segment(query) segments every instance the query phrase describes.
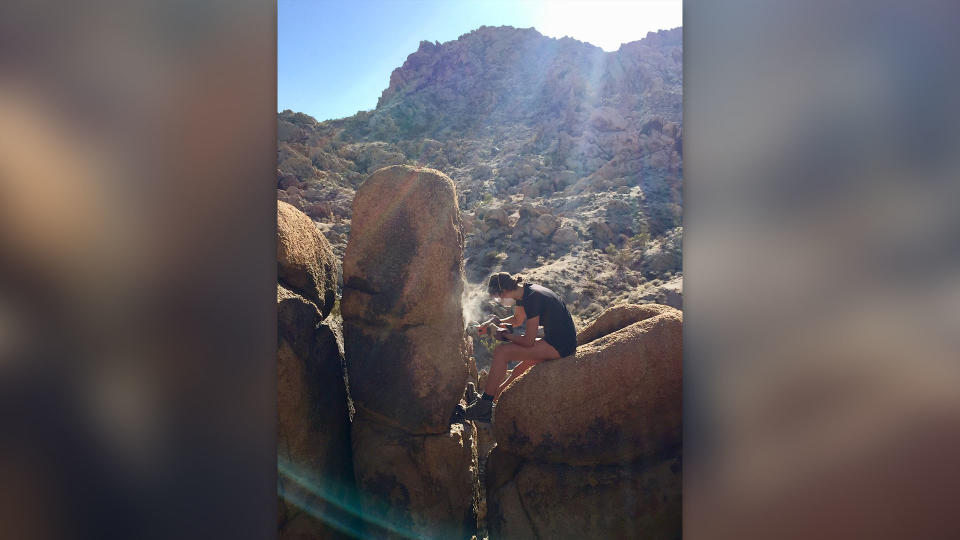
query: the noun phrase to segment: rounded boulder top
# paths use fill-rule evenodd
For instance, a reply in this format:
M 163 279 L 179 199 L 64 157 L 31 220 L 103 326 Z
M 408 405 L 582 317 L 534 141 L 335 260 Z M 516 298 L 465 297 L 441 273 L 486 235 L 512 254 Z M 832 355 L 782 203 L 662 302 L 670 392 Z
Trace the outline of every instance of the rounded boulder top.
M 463 254 L 464 239 L 455 186 L 451 179 L 441 172 L 433 169 L 401 165 L 380 168 L 360 185 L 354 198 L 350 236 L 344 258 L 343 272 L 346 297 L 355 292 L 368 293 L 376 305 L 359 302 L 344 301 L 344 315 L 371 320 L 387 317 L 403 319 L 403 324 L 421 324 L 440 315 L 460 316 L 459 296 L 463 286 Z M 439 296 L 443 292 L 450 302 L 428 302 L 423 299 Z
M 329 313 L 335 304 L 339 264 L 328 241 L 308 216 L 293 206 L 283 201 L 277 201 L 277 244 L 278 280 L 289 288 L 315 303 L 325 318 Z

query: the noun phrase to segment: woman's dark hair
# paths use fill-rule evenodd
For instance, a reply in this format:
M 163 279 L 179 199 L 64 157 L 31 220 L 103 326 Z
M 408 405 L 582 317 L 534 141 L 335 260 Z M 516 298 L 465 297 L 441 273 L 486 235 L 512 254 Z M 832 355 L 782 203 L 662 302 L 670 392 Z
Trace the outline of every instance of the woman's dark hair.
M 519 274 L 512 276 L 508 273 L 504 272 L 500 272 L 490 277 L 488 283 L 488 292 L 491 296 L 501 294 L 505 291 L 515 290 L 523 282 L 523 277 Z

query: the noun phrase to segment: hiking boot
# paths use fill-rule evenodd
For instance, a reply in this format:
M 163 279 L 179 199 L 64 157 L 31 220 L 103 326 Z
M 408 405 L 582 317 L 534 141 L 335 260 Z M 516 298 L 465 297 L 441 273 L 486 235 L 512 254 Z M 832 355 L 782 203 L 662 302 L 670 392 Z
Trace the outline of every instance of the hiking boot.
M 475 384 L 472 382 L 468 382 L 466 386 L 465 399 L 468 406 L 470 406 L 477 402 L 483 396 L 476 392 Z
M 493 402 L 492 400 L 480 398 L 472 406 L 467 407 L 463 415 L 463 419 L 481 422 L 490 423 L 492 418 Z
M 462 424 L 464 421 L 464 415 L 465 409 L 462 405 L 458 404 L 455 407 L 450 419 L 449 423 L 452 427 L 453 424 Z

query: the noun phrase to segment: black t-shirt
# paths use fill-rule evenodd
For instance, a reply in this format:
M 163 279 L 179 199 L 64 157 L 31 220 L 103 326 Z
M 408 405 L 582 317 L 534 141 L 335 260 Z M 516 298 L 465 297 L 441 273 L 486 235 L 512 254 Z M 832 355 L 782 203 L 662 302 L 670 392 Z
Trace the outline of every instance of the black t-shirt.
M 568 356 L 575 353 L 577 342 L 575 325 L 571 316 L 562 299 L 554 292 L 542 286 L 534 284 L 525 284 L 523 292 L 523 298 L 516 304 L 523 307 L 527 318 L 540 317 L 539 325 L 544 327 L 544 340 L 556 349 L 562 357 Z

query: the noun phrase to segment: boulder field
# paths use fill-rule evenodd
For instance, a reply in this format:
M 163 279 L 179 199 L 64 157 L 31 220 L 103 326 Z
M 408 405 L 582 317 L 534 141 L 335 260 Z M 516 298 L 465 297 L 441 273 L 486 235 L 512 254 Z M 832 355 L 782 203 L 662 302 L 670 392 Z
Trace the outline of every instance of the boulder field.
M 303 213 L 281 202 L 278 208 L 278 458 L 280 501 L 280 538 L 336 538 L 353 533 L 382 538 L 549 538 L 679 538 L 681 533 L 682 407 L 682 311 L 662 304 L 620 304 L 606 309 L 579 333 L 576 355 L 541 363 L 514 381 L 499 397 L 491 427 L 466 422 L 450 425 L 450 411 L 462 400 L 465 382 L 478 380 L 471 339 L 463 332 L 464 235 L 454 182 L 437 170 L 396 164 L 376 171 L 360 184 L 352 208 L 353 221 L 343 261 L 343 295 L 338 304 L 335 291 L 341 269 L 326 239 Z M 557 234 L 553 224 L 530 212 L 519 225 Z

